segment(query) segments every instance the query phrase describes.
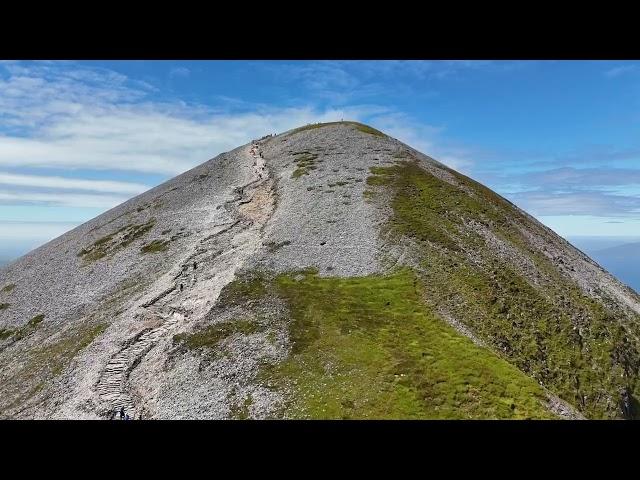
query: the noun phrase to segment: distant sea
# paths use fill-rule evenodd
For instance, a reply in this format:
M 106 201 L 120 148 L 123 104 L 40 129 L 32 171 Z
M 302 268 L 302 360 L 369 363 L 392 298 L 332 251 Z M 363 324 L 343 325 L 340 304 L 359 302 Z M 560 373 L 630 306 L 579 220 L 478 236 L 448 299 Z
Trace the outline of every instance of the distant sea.
M 640 237 L 571 237 L 566 239 L 589 256 L 601 266 L 621 281 L 635 290 L 640 293 Z

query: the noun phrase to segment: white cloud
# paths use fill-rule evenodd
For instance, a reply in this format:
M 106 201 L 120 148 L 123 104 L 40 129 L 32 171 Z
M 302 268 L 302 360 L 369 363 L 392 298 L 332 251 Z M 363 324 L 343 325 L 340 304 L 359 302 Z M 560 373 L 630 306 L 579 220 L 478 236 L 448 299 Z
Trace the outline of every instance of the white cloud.
M 139 194 L 149 189 L 147 185 L 129 182 L 123 182 L 103 180 L 92 180 L 68 178 L 63 177 L 30 175 L 15 174 L 4 172 L 0 172 L 0 184 L 18 186 L 58 189 L 85 190 L 99 192 L 106 192 L 128 194 Z
M 201 113 L 195 118 L 189 117 L 183 109 L 149 104 L 135 104 L 106 107 L 85 107 L 77 114 L 66 114 L 36 131 L 31 137 L 11 136 L 0 136 L 0 166 L 9 167 L 26 166 L 80 168 L 103 170 L 125 170 L 175 175 L 195 166 L 220 153 L 229 150 L 268 133 L 279 133 L 306 123 L 330 121 L 346 118 L 359 118 L 372 111 L 371 107 L 356 107 L 318 111 L 310 107 L 275 109 L 256 113 L 218 114 Z
M 101 208 L 108 209 L 114 207 L 127 200 L 129 196 L 80 194 L 56 192 L 56 193 L 27 192 L 9 192 L 5 191 L 0 193 L 0 202 L 4 203 L 27 204 L 45 204 L 55 206 Z

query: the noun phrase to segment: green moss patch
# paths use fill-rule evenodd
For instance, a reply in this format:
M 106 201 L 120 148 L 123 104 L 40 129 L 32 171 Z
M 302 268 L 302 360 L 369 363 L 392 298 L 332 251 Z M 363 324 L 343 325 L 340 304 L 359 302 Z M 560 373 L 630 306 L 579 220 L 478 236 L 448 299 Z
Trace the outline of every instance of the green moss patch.
M 155 240 L 141 247 L 141 253 L 154 253 L 166 251 L 168 247 L 169 241 L 167 240 Z
M 44 320 L 45 316 L 44 314 L 40 314 L 35 316 L 26 324 L 30 327 L 34 328 L 38 325 Z
M 45 316 L 44 314 L 40 314 L 35 316 L 31 319 L 25 325 L 20 328 L 16 329 L 5 329 L 3 334 L 1 337 L 4 339 L 11 337 L 14 342 L 18 341 L 26 337 L 36 331 L 40 323 L 44 320 Z
M 277 243 L 273 241 L 272 241 L 265 243 L 265 245 L 269 251 L 270 252 L 272 253 L 278 250 L 284 246 L 290 245 L 292 243 L 288 240 L 285 240 L 285 241 Z
M 193 350 L 200 349 L 215 349 L 221 341 L 235 334 L 240 334 L 247 335 L 263 331 L 264 327 L 252 320 L 240 319 L 223 322 L 204 328 L 192 333 L 183 333 L 174 335 L 173 340 L 174 344 Z
M 0 303 L 0 311 L 3 310 L 7 309 L 10 305 L 11 304 L 5 303 Z
M 0 292 L 5 293 L 9 293 L 15 289 L 16 285 L 14 284 L 8 284 L 1 289 Z
M 259 272 L 255 272 L 251 274 L 235 280 L 225 286 L 222 290 L 218 299 L 217 304 L 221 306 L 236 306 L 262 298 L 266 293 L 266 283 L 265 276 Z
M 251 395 L 248 395 L 241 404 L 234 404 L 230 407 L 231 418 L 239 420 L 247 420 L 249 417 L 249 409 L 253 402 L 253 399 Z
M 4 340 L 12 336 L 15 332 L 15 330 L 14 329 L 6 328 L 0 328 L 0 340 Z
M 304 175 L 308 175 L 311 171 L 317 169 L 316 162 L 318 155 L 309 153 L 310 152 L 298 152 L 294 161 L 297 167 L 294 171 L 291 178 L 298 178 Z
M 129 224 L 124 226 L 112 233 L 100 238 L 94 242 L 91 246 L 83 248 L 77 255 L 82 258 L 87 262 L 93 262 L 112 254 L 126 247 L 143 236 L 152 229 L 155 224 L 155 220 L 151 219 L 142 224 Z

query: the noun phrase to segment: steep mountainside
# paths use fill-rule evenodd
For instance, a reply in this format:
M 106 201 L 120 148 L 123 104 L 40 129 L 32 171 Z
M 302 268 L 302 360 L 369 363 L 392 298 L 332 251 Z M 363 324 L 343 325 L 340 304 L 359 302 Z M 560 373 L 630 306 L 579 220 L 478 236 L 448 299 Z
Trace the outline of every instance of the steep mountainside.
M 637 415 L 640 298 L 579 251 L 524 212 L 485 187 L 372 128 L 351 121 L 308 126 L 256 141 L 221 155 L 113 209 L 0 269 L 0 416 L 7 418 L 107 418 L 122 406 L 136 418 L 318 418 L 629 418 Z

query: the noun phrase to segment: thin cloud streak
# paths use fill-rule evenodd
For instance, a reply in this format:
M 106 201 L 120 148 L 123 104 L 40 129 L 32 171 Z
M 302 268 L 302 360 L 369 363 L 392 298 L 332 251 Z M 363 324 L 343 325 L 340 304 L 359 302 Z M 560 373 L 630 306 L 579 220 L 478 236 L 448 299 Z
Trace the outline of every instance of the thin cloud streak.
M 122 182 L 103 180 L 97 180 L 75 179 L 62 177 L 30 175 L 15 174 L 4 172 L 0 172 L 0 184 L 7 185 L 54 189 L 79 190 L 84 190 L 98 192 L 118 193 L 127 194 L 139 194 L 149 189 L 147 185 L 129 182 Z

